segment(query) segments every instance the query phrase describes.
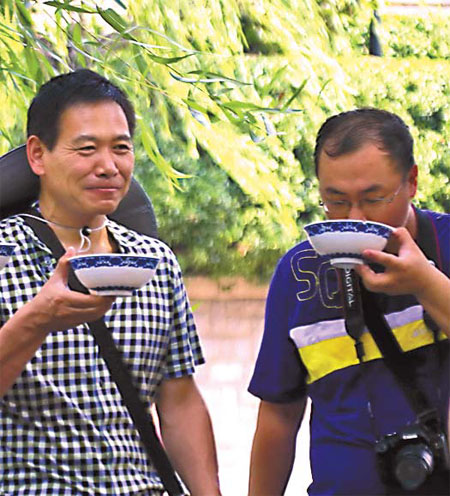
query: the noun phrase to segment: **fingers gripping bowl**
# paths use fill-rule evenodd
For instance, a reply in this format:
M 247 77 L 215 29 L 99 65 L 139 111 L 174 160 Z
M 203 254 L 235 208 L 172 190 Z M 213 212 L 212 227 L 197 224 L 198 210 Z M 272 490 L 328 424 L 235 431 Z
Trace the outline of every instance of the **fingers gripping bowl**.
M 159 259 L 149 255 L 125 254 L 119 254 L 94 254 L 80 255 L 69 258 L 70 263 L 77 277 L 84 286 L 89 289 L 90 293 L 105 296 L 128 296 L 149 282 L 155 274 Z
M 352 268 L 354 265 L 363 263 L 362 252 L 367 249 L 383 250 L 393 230 L 391 226 L 376 222 L 353 220 L 327 220 L 306 225 L 304 228 L 308 236 L 310 243 L 319 255 L 326 255 L 330 256 L 330 263 L 338 268 Z

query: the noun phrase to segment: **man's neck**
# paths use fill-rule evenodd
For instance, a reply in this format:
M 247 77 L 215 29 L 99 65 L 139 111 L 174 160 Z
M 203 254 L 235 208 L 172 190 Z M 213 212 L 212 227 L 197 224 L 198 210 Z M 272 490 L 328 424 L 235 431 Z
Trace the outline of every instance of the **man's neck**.
M 72 211 L 66 209 L 60 205 L 56 205 L 51 202 L 45 200 L 45 198 L 39 198 L 39 209 L 43 217 L 50 222 L 67 228 L 80 229 L 86 226 L 94 229 L 102 225 L 105 219 L 105 215 L 101 214 L 90 214 Z
M 94 231 L 87 235 L 83 233 L 83 228 L 74 230 L 58 226 L 54 224 L 50 224 L 50 226 L 53 230 L 61 243 L 64 247 L 66 249 L 72 246 L 79 250 L 79 254 L 98 253 L 112 253 L 118 249 L 115 244 L 110 238 L 106 226 L 103 226 L 99 231 Z
M 84 253 L 111 253 L 115 251 L 116 247 L 110 239 L 106 227 L 106 216 L 101 214 L 92 216 L 64 214 L 62 210 L 49 207 L 45 202 L 39 202 L 39 208 L 42 216 L 49 224 L 61 243 L 66 249 L 72 246 Z
M 411 204 L 408 211 L 407 218 L 405 226 L 411 235 L 413 239 L 417 240 L 418 232 L 418 224 L 415 211 L 413 206 Z

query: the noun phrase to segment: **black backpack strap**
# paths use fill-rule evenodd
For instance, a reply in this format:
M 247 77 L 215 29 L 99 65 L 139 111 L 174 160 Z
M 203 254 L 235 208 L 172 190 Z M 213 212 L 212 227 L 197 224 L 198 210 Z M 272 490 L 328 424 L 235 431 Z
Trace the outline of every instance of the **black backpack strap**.
M 424 211 L 416 209 L 415 211 L 418 229 L 418 234 L 417 238 L 418 244 L 421 249 L 429 260 L 431 260 L 435 263 L 436 267 L 441 268 L 441 262 L 438 250 L 438 246 L 437 242 L 435 229 L 432 221 L 429 215 Z
M 415 209 L 418 230 L 417 243 L 427 258 L 433 262 L 437 268 L 441 269 L 441 261 L 435 228 L 429 215 L 424 211 Z M 440 330 L 438 326 L 428 313 L 424 309 L 423 318 L 427 326 L 433 333 L 435 342 L 437 342 Z
M 148 455 L 155 467 L 167 492 L 171 496 L 180 496 L 185 494 L 156 432 L 155 426 L 147 405 L 141 400 L 139 393 L 133 382 L 132 376 L 123 360 L 121 353 L 117 348 L 110 332 L 102 318 L 96 321 L 87 323 L 99 348 L 100 353 L 103 358 L 128 410 Z M 38 238 L 50 248 L 54 257 L 58 260 L 66 252 L 51 228 L 45 223 L 29 217 L 24 217 L 25 221 L 33 230 Z M 71 267 L 69 273 L 69 286 L 72 290 L 88 294 L 88 290 L 80 283 Z M 41 216 L 37 211 L 33 210 L 29 212 L 35 216 Z

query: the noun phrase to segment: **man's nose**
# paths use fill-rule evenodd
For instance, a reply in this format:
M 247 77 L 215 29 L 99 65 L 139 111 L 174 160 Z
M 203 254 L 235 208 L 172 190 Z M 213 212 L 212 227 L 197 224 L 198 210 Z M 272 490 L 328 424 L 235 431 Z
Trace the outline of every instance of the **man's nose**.
M 96 166 L 96 173 L 97 175 L 110 177 L 116 175 L 118 172 L 118 168 L 115 159 L 114 155 L 110 150 L 105 150 L 99 155 Z
M 364 221 L 368 220 L 364 212 L 359 203 L 360 202 L 355 202 L 351 204 L 350 209 L 348 213 L 348 219 L 353 220 L 358 220 Z

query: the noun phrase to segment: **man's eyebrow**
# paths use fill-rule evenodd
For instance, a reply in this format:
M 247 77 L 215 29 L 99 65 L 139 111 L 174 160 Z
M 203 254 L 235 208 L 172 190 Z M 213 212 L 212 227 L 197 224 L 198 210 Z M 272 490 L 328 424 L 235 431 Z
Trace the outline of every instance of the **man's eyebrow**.
M 94 136 L 89 135 L 85 134 L 81 134 L 83 135 L 79 135 L 72 140 L 72 144 L 74 145 L 78 145 L 83 143 L 87 141 L 93 141 L 95 142 L 99 140 Z
M 374 184 L 363 190 L 361 193 L 364 194 L 375 192 L 376 192 L 383 188 L 383 185 L 379 184 Z M 328 187 L 325 189 L 325 193 L 339 195 L 343 196 L 347 194 L 347 193 L 341 191 L 333 187 Z
M 325 193 L 332 194 L 340 195 L 344 195 L 347 194 L 343 192 L 332 187 L 328 187 L 325 189 Z
M 125 141 L 132 142 L 131 136 L 127 134 L 121 134 L 123 135 L 119 135 L 114 138 L 114 141 Z
M 91 135 L 86 134 L 82 134 L 73 139 L 72 144 L 76 146 L 84 143 L 87 141 L 91 141 L 96 142 L 100 141 L 98 137 Z M 132 142 L 131 136 L 127 134 L 121 134 L 121 135 L 114 136 L 113 141 L 126 141 L 130 143 Z
M 369 187 L 364 190 L 363 189 L 363 193 L 367 193 L 376 192 L 380 190 L 381 189 L 383 189 L 383 185 L 379 184 L 376 184 Z

